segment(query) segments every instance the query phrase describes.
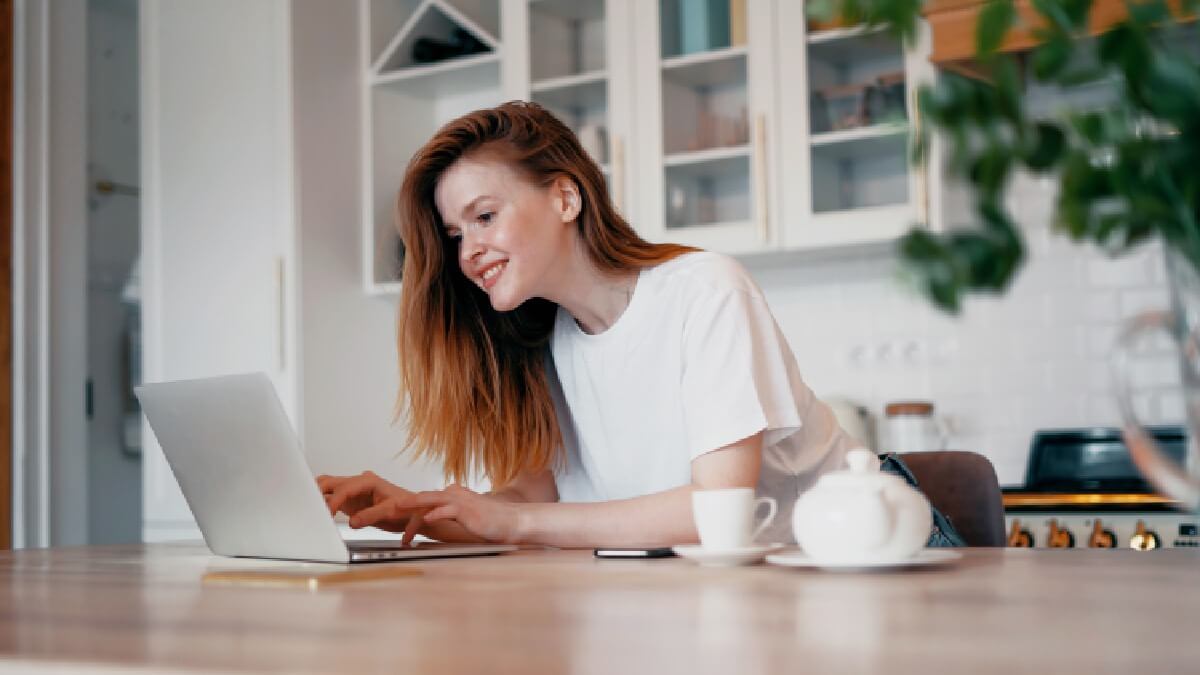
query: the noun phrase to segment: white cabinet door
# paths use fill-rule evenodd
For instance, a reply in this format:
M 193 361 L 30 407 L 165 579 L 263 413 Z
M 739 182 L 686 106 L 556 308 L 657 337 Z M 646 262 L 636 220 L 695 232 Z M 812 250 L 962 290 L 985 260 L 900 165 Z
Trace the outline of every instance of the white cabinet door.
M 142 250 L 145 381 L 163 381 L 262 370 L 271 375 L 287 410 L 296 421 L 292 215 L 292 163 L 289 4 L 284 0 L 208 0 L 200 3 L 142 2 L 143 238 Z M 154 541 L 195 532 L 191 514 L 151 432 L 146 428 L 144 475 L 144 537 Z
M 781 178 L 788 187 L 782 194 L 781 215 L 785 224 L 783 246 L 790 249 L 805 249 L 893 240 L 918 221 L 927 222 L 928 171 L 910 164 L 909 132 L 916 86 L 933 75 L 927 61 L 927 35 L 912 49 L 905 50 L 898 40 L 885 33 L 854 28 L 808 31 L 803 2 L 778 2 L 779 117 L 787 121 L 780 138 Z
M 572 129 L 605 175 L 614 205 L 636 226 L 631 196 L 637 183 L 630 166 L 629 148 L 633 147 L 633 56 L 629 27 L 633 24 L 629 0 L 504 0 L 505 42 L 505 97 L 539 102 Z
M 680 242 L 726 253 L 750 253 L 774 248 L 778 239 L 772 205 L 777 187 L 770 149 L 776 128 L 775 112 L 774 2 L 770 0 L 660 0 L 633 3 L 634 36 L 638 183 L 638 229 L 651 240 Z

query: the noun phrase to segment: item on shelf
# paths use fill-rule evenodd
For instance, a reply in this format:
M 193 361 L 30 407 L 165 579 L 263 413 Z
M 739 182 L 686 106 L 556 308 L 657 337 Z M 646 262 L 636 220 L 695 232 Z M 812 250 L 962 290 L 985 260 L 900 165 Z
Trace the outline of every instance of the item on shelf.
M 457 57 L 486 52 L 488 47 L 470 33 L 462 28 L 455 28 L 449 40 L 444 40 L 428 37 L 421 37 L 414 42 L 412 50 L 412 57 L 415 62 L 425 64 L 434 63 Z
M 667 188 L 667 222 L 671 227 L 682 225 L 688 221 L 688 216 L 689 198 L 687 189 L 680 184 L 671 182 Z
M 746 0 L 729 0 L 730 30 L 730 42 L 731 46 L 740 46 L 747 44 L 747 25 Z
M 730 46 L 731 24 L 730 19 L 731 7 L 730 0 L 677 0 L 679 12 L 680 46 L 679 54 L 695 53 Z
M 696 132 L 688 146 L 688 150 L 695 151 L 719 147 L 727 147 L 745 144 L 749 142 L 749 125 L 747 108 L 742 107 L 736 117 L 714 114 L 706 110 L 701 110 L 698 115 Z
M 593 123 L 581 125 L 577 133 L 577 136 L 582 147 L 597 164 L 605 164 L 608 160 L 608 134 L 605 126 Z
M 814 93 L 821 97 L 827 112 L 825 119 L 829 124 L 829 128 L 820 131 L 833 131 L 857 128 L 870 124 L 871 120 L 869 109 L 876 85 L 860 84 L 837 85 L 823 88 Z M 819 132 L 815 125 L 816 118 L 814 118 L 814 134 Z
M 845 20 L 840 17 L 835 17 L 828 20 L 813 18 L 808 18 L 806 23 L 809 33 L 851 27 L 855 25 L 851 22 Z
M 830 118 L 828 105 L 822 92 L 818 91 L 814 91 L 809 99 L 811 133 L 815 134 L 827 132 L 832 129 L 832 122 Z
M 872 101 L 873 105 L 870 111 L 870 123 L 877 123 L 889 120 L 902 120 L 907 118 L 905 75 L 903 70 L 879 75 L 876 81 L 876 95 Z

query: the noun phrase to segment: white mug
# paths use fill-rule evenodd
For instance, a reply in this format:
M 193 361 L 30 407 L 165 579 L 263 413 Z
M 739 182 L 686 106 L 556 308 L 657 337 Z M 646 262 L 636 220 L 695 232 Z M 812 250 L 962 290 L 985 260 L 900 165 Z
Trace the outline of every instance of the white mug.
M 751 545 L 756 537 L 770 524 L 776 514 L 777 506 L 775 500 L 769 497 L 756 498 L 753 488 L 726 488 L 728 489 L 698 490 L 692 492 L 693 514 L 695 523 L 703 548 L 713 550 L 734 550 Z M 756 511 L 763 502 L 769 505 L 767 516 L 756 528 L 753 524 Z

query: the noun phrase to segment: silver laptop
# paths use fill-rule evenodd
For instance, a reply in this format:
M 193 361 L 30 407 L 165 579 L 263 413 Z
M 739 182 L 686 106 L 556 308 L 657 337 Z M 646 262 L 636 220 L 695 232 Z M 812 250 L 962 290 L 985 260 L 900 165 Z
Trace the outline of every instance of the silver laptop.
M 374 541 L 342 539 L 304 457 L 300 443 L 266 373 L 253 373 L 191 380 L 146 384 L 135 389 L 146 415 L 209 548 L 218 555 L 342 563 L 440 557 L 487 555 L 516 550 L 515 546 L 506 545 L 422 543 L 403 548 L 398 540 Z

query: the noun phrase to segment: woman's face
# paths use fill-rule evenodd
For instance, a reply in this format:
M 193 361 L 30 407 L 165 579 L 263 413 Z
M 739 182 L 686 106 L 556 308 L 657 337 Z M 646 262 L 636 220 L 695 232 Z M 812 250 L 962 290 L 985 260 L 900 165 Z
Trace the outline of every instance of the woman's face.
M 511 311 L 532 297 L 545 297 L 559 271 L 555 264 L 569 260 L 573 228 L 566 225 L 575 221 L 579 211 L 579 194 L 573 182 L 563 176 L 546 188 L 532 184 L 506 163 L 497 159 L 462 157 L 444 172 L 435 189 L 435 201 L 447 235 L 458 243 L 458 264 L 464 275 L 487 293 L 493 308 L 499 311 Z

